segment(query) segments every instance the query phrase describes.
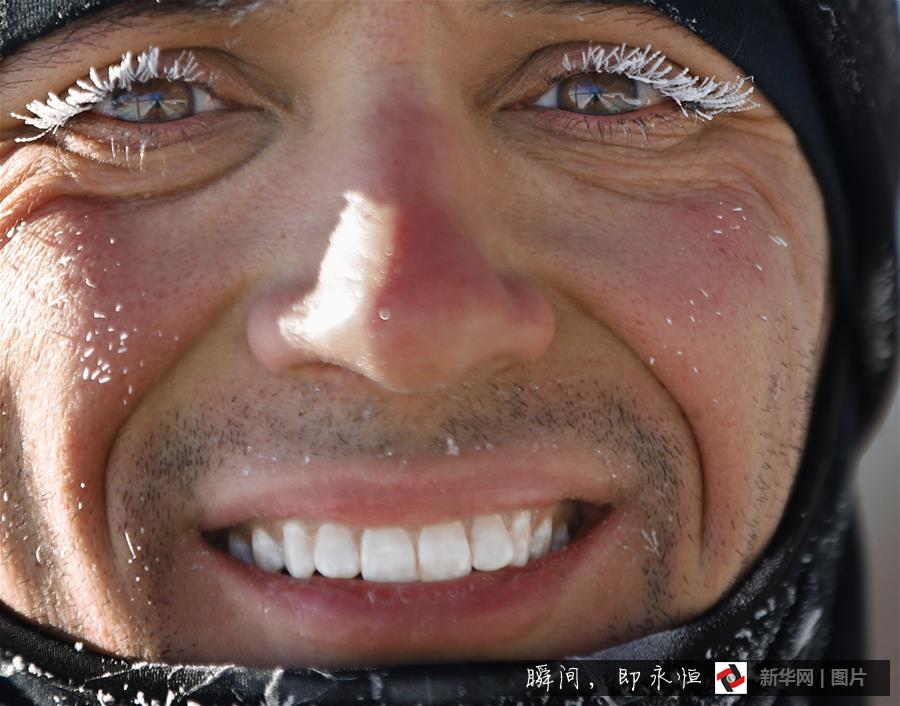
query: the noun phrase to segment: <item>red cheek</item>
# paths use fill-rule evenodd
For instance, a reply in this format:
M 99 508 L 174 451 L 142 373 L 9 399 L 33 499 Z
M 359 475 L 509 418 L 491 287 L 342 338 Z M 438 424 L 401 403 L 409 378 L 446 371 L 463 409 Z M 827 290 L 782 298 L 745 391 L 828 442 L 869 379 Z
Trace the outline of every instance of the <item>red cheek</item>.
M 691 373 L 715 354 L 717 347 L 710 340 L 748 334 L 754 325 L 775 319 L 784 312 L 784 302 L 780 295 L 791 282 L 789 253 L 772 239 L 784 239 L 772 214 L 739 202 L 713 196 L 713 201 L 695 199 L 687 203 L 660 204 L 638 233 L 633 233 L 630 241 L 620 238 L 618 247 L 622 257 L 616 270 L 617 286 L 630 290 L 634 327 L 631 333 L 638 335 L 646 349 L 645 360 L 675 361 Z
M 40 257 L 24 267 L 43 267 L 38 262 L 64 263 L 58 276 L 46 278 L 65 300 L 65 306 L 56 313 L 46 306 L 40 325 L 63 334 L 68 341 L 64 360 L 61 348 L 54 348 L 54 370 L 67 379 L 46 380 L 46 389 L 65 390 L 73 409 L 79 409 L 79 437 L 96 439 L 95 447 L 103 448 L 103 439 L 111 436 L 144 395 L 182 357 L 193 338 L 209 328 L 235 280 L 219 258 L 228 258 L 227 248 L 203 247 L 202 234 L 188 234 L 155 224 L 151 209 L 106 211 L 87 201 L 60 199 L 20 232 L 24 238 L 40 238 L 28 247 Z
M 741 511 L 741 502 L 752 493 L 756 470 L 766 459 L 767 440 L 758 431 L 779 434 L 795 411 L 772 401 L 770 385 L 796 390 L 804 372 L 794 352 L 803 348 L 807 330 L 802 329 L 810 311 L 802 304 L 806 291 L 797 277 L 795 257 L 802 261 L 805 250 L 797 235 L 781 231 L 778 218 L 760 202 L 741 201 L 723 191 L 690 195 L 682 200 L 635 204 L 627 199 L 618 214 L 623 227 L 611 228 L 605 218 L 587 240 L 562 255 L 568 291 L 582 303 L 596 323 L 609 329 L 625 349 L 638 357 L 659 385 L 659 394 L 672 400 L 683 413 L 697 446 L 704 497 L 720 499 L 705 512 L 704 536 L 736 540 L 741 527 L 730 524 L 734 513 Z M 559 237 L 559 249 L 575 239 L 571 233 Z
M 593 316 L 614 332 L 657 375 L 681 405 L 703 408 L 734 397 L 734 386 L 755 373 L 766 379 L 766 357 L 755 354 L 784 329 L 796 293 L 790 249 L 776 217 L 760 203 L 742 201 L 725 191 L 710 191 L 674 200 L 635 203 L 628 199 L 619 210 L 620 227 L 611 227 L 607 218 L 588 239 L 560 237 L 561 249 L 568 242 L 579 243 L 562 255 L 571 293 L 586 304 Z

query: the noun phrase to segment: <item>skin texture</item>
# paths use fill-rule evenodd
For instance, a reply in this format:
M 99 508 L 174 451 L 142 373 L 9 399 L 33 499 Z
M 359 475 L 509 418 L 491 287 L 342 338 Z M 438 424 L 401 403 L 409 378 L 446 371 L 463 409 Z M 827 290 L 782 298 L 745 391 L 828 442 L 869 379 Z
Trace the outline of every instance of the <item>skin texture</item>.
M 651 45 L 699 76 L 736 77 L 742 72 L 690 33 L 649 11 L 621 8 L 586 13 L 518 11 L 500 3 L 288 3 L 234 16 L 221 12 L 192 19 L 142 16 L 100 33 L 90 21 L 22 50 L 0 66 L 0 484 L 2 488 L 0 599 L 29 620 L 103 651 L 148 659 L 296 664 L 375 663 L 468 658 L 526 658 L 582 653 L 685 622 L 713 606 L 753 564 L 776 528 L 795 474 L 827 323 L 827 233 L 819 190 L 792 132 L 758 91 L 754 109 L 699 121 L 666 100 L 643 114 L 641 127 L 622 114 L 588 122 L 581 116 L 533 107 L 567 52 L 596 43 Z M 417 502 L 406 483 L 439 489 L 476 465 L 489 495 L 530 458 L 558 479 L 580 472 L 614 510 L 604 533 L 529 616 L 477 631 L 460 616 L 459 628 L 436 635 L 425 618 L 394 631 L 388 623 L 361 636 L 339 626 L 330 640 L 315 616 L 294 620 L 266 597 L 248 602 L 196 540 L 218 501 L 269 483 L 321 484 L 325 505 L 363 483 L 393 491 L 400 525 Z M 172 55 L 192 48 L 226 108 L 150 131 L 142 158 L 133 128 L 96 114 L 83 115 L 56 135 L 23 144 L 13 139 L 35 133 L 7 114 L 151 43 Z M 518 473 L 512 493 L 528 491 L 527 473 Z M 531 53 L 557 45 L 534 64 Z M 448 437 L 460 452 L 447 457 Z

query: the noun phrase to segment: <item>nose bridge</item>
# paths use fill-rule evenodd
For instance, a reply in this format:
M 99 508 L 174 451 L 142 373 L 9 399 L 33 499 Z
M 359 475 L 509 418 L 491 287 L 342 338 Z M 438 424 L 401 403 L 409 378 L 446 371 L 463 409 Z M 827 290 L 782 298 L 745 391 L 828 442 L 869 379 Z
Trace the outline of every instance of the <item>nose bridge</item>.
M 414 287 L 423 295 L 434 291 L 439 281 L 490 267 L 484 258 L 489 234 L 479 230 L 477 185 L 472 174 L 467 174 L 458 154 L 467 152 L 463 131 L 455 131 L 433 106 L 410 106 L 405 102 L 379 106 L 375 115 L 379 135 L 361 147 L 365 152 L 359 161 L 358 182 L 352 190 L 381 209 L 384 217 L 377 227 L 357 233 L 357 237 L 378 238 L 379 242 L 373 244 L 373 257 L 384 257 L 383 296 L 391 299 L 383 304 L 398 306 Z
M 369 71 L 372 75 L 352 114 L 335 134 L 365 136 L 360 140 L 339 138 L 333 152 L 346 205 L 330 242 L 323 269 L 336 273 L 338 252 L 342 269 L 348 265 L 350 252 L 358 272 L 365 269 L 367 294 L 372 310 L 389 310 L 398 314 L 405 309 L 420 309 L 429 301 L 439 312 L 438 300 L 453 291 L 458 304 L 496 280 L 498 263 L 489 263 L 487 253 L 491 238 L 481 214 L 479 175 L 473 171 L 471 158 L 476 149 L 465 129 L 453 120 L 454 108 L 446 105 L 443 93 L 419 66 L 391 66 Z
M 445 96 L 450 91 L 442 90 L 438 82 L 430 77 L 427 67 L 402 65 L 368 70 L 362 80 L 364 87 L 356 96 L 354 110 L 345 117 L 346 124 L 333 133 L 340 144 L 335 146 L 336 151 L 344 152 L 339 159 L 344 163 L 345 191 L 363 192 L 374 202 L 394 205 L 401 211 L 417 202 L 436 205 L 440 200 L 449 205 L 458 200 L 468 188 L 475 186 L 462 155 L 472 155 L 475 147 L 468 143 L 474 139 L 455 116 L 458 108 Z M 360 138 L 347 140 L 346 135 Z

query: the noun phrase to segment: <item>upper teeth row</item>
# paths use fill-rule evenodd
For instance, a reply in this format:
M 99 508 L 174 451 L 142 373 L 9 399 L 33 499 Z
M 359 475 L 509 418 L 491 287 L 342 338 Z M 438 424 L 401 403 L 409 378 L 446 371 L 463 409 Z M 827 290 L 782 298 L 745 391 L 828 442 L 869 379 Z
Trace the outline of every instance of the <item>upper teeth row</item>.
M 575 522 L 576 512 L 573 502 L 564 502 L 549 508 L 480 516 L 466 521 L 454 521 L 431 525 L 412 530 L 399 527 L 380 527 L 361 530 L 326 522 L 315 528 L 295 519 L 273 524 L 254 523 L 248 528 L 233 528 L 228 533 L 228 551 L 240 560 L 269 572 L 278 572 L 285 568 L 295 578 L 309 578 L 316 571 L 329 578 L 353 578 L 361 574 L 364 580 L 390 582 L 435 581 L 467 576 L 471 570 L 491 571 L 510 566 L 524 566 L 529 560 L 539 558 L 566 545 L 569 540 L 569 522 Z

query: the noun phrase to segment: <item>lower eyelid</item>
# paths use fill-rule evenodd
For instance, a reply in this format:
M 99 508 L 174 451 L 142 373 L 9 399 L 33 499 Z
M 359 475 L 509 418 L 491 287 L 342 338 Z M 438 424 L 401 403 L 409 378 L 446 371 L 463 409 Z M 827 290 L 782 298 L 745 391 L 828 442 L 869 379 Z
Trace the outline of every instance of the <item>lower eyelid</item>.
M 185 119 L 156 123 L 124 122 L 97 114 L 82 115 L 61 129 L 55 139 L 65 148 L 87 157 L 109 163 L 110 155 L 120 151 L 141 151 L 148 152 L 162 149 L 206 136 L 218 130 L 240 130 L 240 122 L 262 112 L 254 109 L 221 110 L 197 114 Z
M 674 135 L 683 136 L 689 133 L 692 126 L 699 125 L 697 121 L 685 115 L 674 101 L 666 101 L 629 113 L 602 115 L 582 114 L 537 106 L 519 106 L 503 111 L 513 115 L 517 113 L 534 121 L 540 130 L 549 132 L 563 140 L 585 140 L 605 143 L 630 144 L 636 135 L 640 144 L 652 143 L 654 138 L 670 137 Z
M 153 143 L 152 129 L 133 130 L 128 142 L 81 136 L 71 129 L 61 129 L 54 138 L 59 145 L 45 145 L 73 179 L 82 197 L 142 201 L 159 197 L 180 197 L 215 183 L 227 174 L 248 164 L 278 140 L 280 122 L 267 110 L 245 110 L 201 115 L 193 119 L 188 139 L 161 144 L 160 140 L 173 140 L 171 136 L 156 137 L 158 146 L 140 150 L 141 135 L 147 145 Z

